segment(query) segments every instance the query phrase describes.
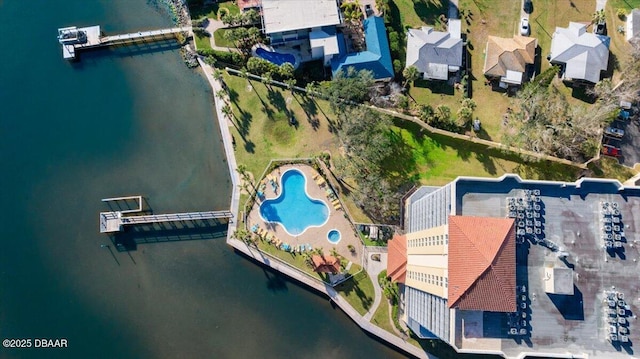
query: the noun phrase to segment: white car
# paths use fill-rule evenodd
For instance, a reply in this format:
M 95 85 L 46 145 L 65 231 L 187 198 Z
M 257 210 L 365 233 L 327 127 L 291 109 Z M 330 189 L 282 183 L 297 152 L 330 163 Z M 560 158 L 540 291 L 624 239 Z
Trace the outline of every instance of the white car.
M 623 137 L 624 135 L 624 130 L 618 128 L 612 127 L 608 127 L 604 129 L 605 134 L 616 137 Z
M 523 17 L 520 22 L 520 34 L 523 36 L 528 36 L 530 33 L 530 28 L 528 18 L 525 18 Z

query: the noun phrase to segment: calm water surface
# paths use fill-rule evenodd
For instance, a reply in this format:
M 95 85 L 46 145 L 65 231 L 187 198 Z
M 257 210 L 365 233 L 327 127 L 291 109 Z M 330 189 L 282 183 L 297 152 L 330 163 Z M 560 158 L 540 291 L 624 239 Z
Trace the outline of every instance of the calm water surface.
M 198 240 L 144 244 L 131 253 L 112 253 L 99 246 L 110 242 L 98 232 L 98 212 L 107 208 L 99 201 L 104 197 L 143 194 L 156 212 L 191 211 L 228 208 L 231 186 L 217 128 L 215 124 L 209 87 L 199 74 L 186 68 L 176 50 L 148 51 L 144 49 L 101 50 L 81 54 L 81 62 L 70 64 L 63 60 L 55 37 L 57 27 L 76 25 L 99 25 L 109 34 L 171 26 L 170 18 L 157 3 L 143 0 L 86 0 L 32 1 L 0 0 L 0 156 L 0 314 L 0 338 L 63 338 L 69 341 L 69 349 L 0 349 L 0 358 L 139 358 L 143 357 L 226 358 L 388 358 L 400 355 L 365 335 L 338 310 L 332 309 L 326 299 L 301 288 L 235 254 L 221 239 Z

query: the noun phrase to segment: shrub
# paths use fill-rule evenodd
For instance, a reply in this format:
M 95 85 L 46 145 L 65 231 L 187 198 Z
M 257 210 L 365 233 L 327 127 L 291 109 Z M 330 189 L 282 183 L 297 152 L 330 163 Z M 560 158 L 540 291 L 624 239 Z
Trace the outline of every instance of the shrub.
M 619 19 L 621 20 L 625 20 L 626 18 L 626 10 L 623 8 L 618 8 L 616 13 Z
M 198 52 L 199 55 L 212 58 L 216 61 L 222 62 L 226 64 L 238 67 L 242 67 L 246 65 L 246 61 L 240 54 L 236 52 L 232 52 L 222 51 L 211 49 L 199 49 Z M 207 61 L 212 61 L 211 59 Z

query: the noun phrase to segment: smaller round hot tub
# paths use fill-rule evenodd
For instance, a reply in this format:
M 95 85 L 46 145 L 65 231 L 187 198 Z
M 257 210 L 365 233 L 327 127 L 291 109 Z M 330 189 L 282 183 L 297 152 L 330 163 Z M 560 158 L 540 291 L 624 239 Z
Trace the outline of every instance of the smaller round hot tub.
M 337 229 L 333 229 L 328 232 L 327 237 L 328 241 L 333 244 L 337 244 L 341 239 L 341 235 L 340 233 Z

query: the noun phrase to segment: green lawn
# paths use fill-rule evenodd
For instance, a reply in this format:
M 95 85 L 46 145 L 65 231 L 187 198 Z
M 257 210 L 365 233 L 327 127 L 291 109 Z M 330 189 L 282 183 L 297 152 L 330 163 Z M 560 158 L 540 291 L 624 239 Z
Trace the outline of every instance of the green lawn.
M 327 103 L 323 101 L 315 101 L 298 92 L 293 95 L 289 91 L 273 86 L 269 88 L 259 81 L 245 79 L 239 76 L 225 75 L 224 80 L 228 87 L 230 100 L 234 115 L 231 131 L 236 143 L 235 151 L 237 162 L 246 165 L 249 171 L 257 176 L 263 172 L 271 159 L 292 158 L 306 158 L 318 155 L 324 151 L 338 155 L 338 141 L 330 131 L 332 114 Z M 290 112 L 298 121 L 297 127 L 289 125 Z
M 582 0 L 578 1 L 558 0 L 536 0 L 534 3 L 534 12 L 530 14 L 531 36 L 537 38 L 541 51 L 541 55 L 542 59 L 541 63 L 543 71 L 550 66 L 546 58 L 550 51 L 551 39 L 556 27 L 567 27 L 570 21 L 579 22 L 591 22 L 595 9 L 596 0 Z M 591 31 L 591 27 L 587 30 Z
M 618 68 L 631 59 L 628 55 L 630 51 L 630 46 L 626 40 L 625 34 L 617 31 L 618 27 L 622 26 L 626 31 L 626 17 L 622 19 L 617 16 L 617 9 L 624 9 L 627 14 L 634 8 L 640 8 L 640 0 L 609 0 L 605 8 L 608 31 L 608 35 L 611 39 L 610 46 L 611 55 L 609 60 L 619 64 Z M 619 70 L 613 73 L 613 83 L 617 83 L 622 79 Z
M 209 49 L 211 49 L 210 37 L 205 36 L 201 36 L 195 35 L 195 40 L 196 46 L 198 50 Z
M 632 170 L 624 166 L 620 165 L 616 159 L 607 156 L 603 156 L 597 161 L 595 161 L 589 164 L 589 169 L 593 172 L 595 177 L 601 177 L 617 179 L 621 182 L 626 181 L 637 173 L 637 168 L 636 170 Z
M 240 13 L 239 7 L 232 1 L 225 1 L 227 2 L 216 3 L 203 6 L 199 7 L 190 7 L 190 11 L 192 19 L 196 20 L 205 17 L 213 19 L 218 19 L 219 11 L 222 7 L 226 9 L 231 13 L 236 14 Z
M 235 47 L 234 43 L 225 39 L 224 34 L 225 32 L 230 31 L 232 30 L 230 29 L 217 29 L 214 33 L 213 35 L 216 46 L 224 47 L 228 47 L 232 48 Z
M 440 105 L 444 105 L 449 107 L 455 116 L 456 109 L 459 108 L 462 98 L 462 92 L 443 82 L 434 81 L 416 80 L 410 87 L 408 93 L 409 97 L 413 99 L 420 104 L 428 104 L 435 108 Z
M 335 287 L 339 294 L 344 297 L 351 306 L 361 315 L 366 314 L 374 301 L 374 290 L 372 281 L 367 272 L 363 270 L 351 279 Z
M 504 153 L 498 150 L 488 148 L 482 145 L 434 134 L 426 135 L 417 124 L 396 120 L 394 130 L 402 137 L 402 142 L 396 145 L 405 147 L 402 152 L 407 155 L 398 158 L 398 165 L 411 168 L 422 184 L 435 185 L 444 185 L 459 176 L 497 177 L 505 173 L 515 173 L 526 179 L 571 180 L 575 180 L 577 176 L 577 169 L 572 167 L 544 161 L 531 163 L 523 162 L 521 158 L 515 155 Z
M 376 311 L 371 319 L 371 323 L 395 335 L 397 335 L 393 329 L 393 325 L 389 319 L 389 314 L 390 306 L 388 300 L 383 297 Z
M 392 13 L 399 12 L 399 17 L 403 27 L 407 27 L 418 28 L 424 25 L 429 25 L 442 30 L 442 24 L 440 20 L 440 15 L 447 16 L 449 0 L 391 0 L 389 5 Z

